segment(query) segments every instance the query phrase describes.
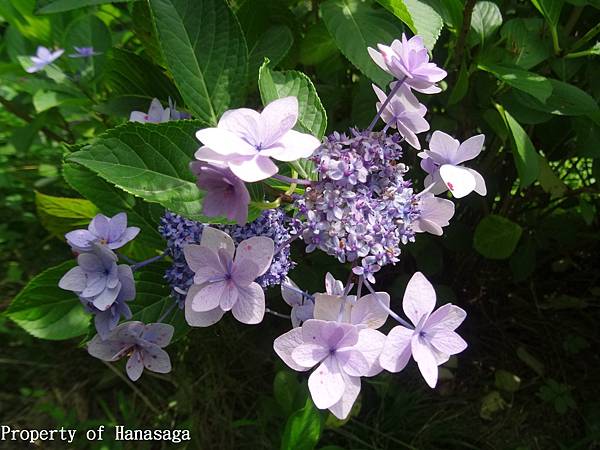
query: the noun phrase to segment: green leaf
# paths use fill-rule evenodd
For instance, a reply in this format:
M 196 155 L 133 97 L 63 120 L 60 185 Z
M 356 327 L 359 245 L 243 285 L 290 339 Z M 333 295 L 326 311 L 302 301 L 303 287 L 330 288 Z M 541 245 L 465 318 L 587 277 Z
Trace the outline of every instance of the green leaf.
M 293 411 L 294 401 L 297 392 L 300 386 L 295 373 L 288 370 L 281 370 L 276 373 L 273 384 L 274 397 L 286 416 L 289 416 Z
M 21 35 L 26 38 L 42 45 L 50 45 L 52 37 L 51 22 L 48 17 L 39 17 L 34 14 L 36 0 L 4 0 L 0 2 L 0 16 L 4 21 L 9 23 L 18 30 Z
M 160 320 L 164 323 L 172 325 L 175 329 L 173 340 L 174 342 L 184 336 L 190 330 L 185 319 L 183 310 L 179 309 L 174 298 L 170 296 L 170 291 L 168 287 L 164 282 L 164 274 L 167 264 L 153 264 L 136 273 L 136 297 L 134 301 L 128 303 L 133 314 L 132 320 L 137 320 L 146 323 L 154 323 Z
M 72 260 L 49 269 L 34 277 L 14 299 L 7 310 L 6 315 L 30 334 L 38 338 L 52 340 L 63 340 L 83 335 L 87 332 L 91 316 L 85 312 L 76 295 L 71 292 L 59 288 L 58 283 L 62 276 L 76 264 Z
M 539 177 L 539 181 L 541 186 L 544 191 L 551 194 L 551 198 L 561 197 L 568 190 L 568 186 L 556 175 L 545 158 L 538 154 L 540 170 Z
M 561 11 L 563 4 L 563 0 L 531 0 L 532 3 L 550 24 L 555 27 L 558 25 L 559 20 Z
M 367 51 L 367 47 L 376 47 L 377 43 L 389 44 L 400 36 L 402 32 L 402 28 L 392 14 L 384 10 L 373 9 L 371 4 L 355 0 L 325 0 L 320 7 L 321 13 L 326 26 L 341 52 L 362 72 L 379 86 L 386 86 L 391 80 L 391 76 L 387 74 L 373 62 Z
M 311 80 L 303 73 L 296 71 L 272 71 L 269 67 L 269 62 L 267 59 L 261 67 L 259 73 L 259 88 L 263 104 L 265 105 L 276 99 L 288 96 L 296 96 L 299 104 L 299 113 L 298 124 L 302 131 L 309 132 L 320 139 L 324 135 L 327 124 L 327 118 L 325 110 L 319 98 L 315 88 Z
M 292 46 L 294 41 L 293 35 L 290 29 L 284 25 L 275 25 L 266 30 L 249 50 L 249 75 L 248 83 L 253 89 L 258 78 L 260 68 L 266 58 L 271 61 L 273 66 L 276 66 L 286 55 Z
M 450 94 L 448 101 L 448 105 L 452 105 L 457 103 L 464 98 L 468 90 L 469 84 L 469 72 L 463 64 L 460 69 L 458 77 L 454 86 Z
M 131 194 L 138 196 L 151 203 L 159 203 L 165 207 L 188 218 L 210 223 L 217 223 L 214 219 L 209 219 L 201 214 L 202 194 L 195 184 L 193 176 L 188 167 L 199 145 L 193 134 L 201 127 L 197 121 L 176 121 L 159 124 L 141 124 L 131 122 L 110 130 L 101 136 L 93 143 L 67 157 L 67 161 L 79 163 L 91 170 L 110 183 Z
M 418 0 L 376 0 L 383 6 L 391 12 L 410 28 L 413 33 L 422 36 L 425 45 L 429 50 L 433 50 L 435 44 L 440 35 L 443 25 L 443 19 L 433 6 L 426 1 Z
M 240 25 L 224 0 L 149 0 L 165 61 L 187 106 L 204 125 L 215 126 L 221 114 L 229 108 L 240 105 L 244 99 L 248 66 L 248 50 Z
M 301 409 L 295 412 L 288 420 L 285 427 L 281 445 L 281 450 L 310 450 L 314 449 L 320 438 L 322 425 L 320 415 L 309 396 L 306 402 L 305 406 Z
M 502 24 L 502 15 L 498 6 L 494 3 L 490 1 L 480 1 L 475 4 L 472 15 L 471 22 L 471 28 L 477 33 L 481 46 L 493 35 Z
M 477 68 L 491 73 L 499 79 L 513 87 L 522 91 L 536 98 L 541 102 L 544 102 L 552 95 L 553 87 L 549 79 L 535 73 L 530 72 L 514 67 L 492 64 L 479 64 Z
M 135 242 L 151 249 L 163 249 L 165 244 L 157 229 L 160 218 L 164 212 L 164 208 L 159 205 L 145 202 L 119 189 L 105 181 L 96 174 L 83 166 L 71 163 L 63 163 L 63 175 L 68 184 L 98 207 L 102 213 L 111 216 L 126 211 L 129 226 L 138 226 L 142 232 L 136 237 Z
M 514 251 L 521 236 L 522 232 L 521 226 L 504 217 L 494 214 L 490 214 L 482 219 L 477 226 L 475 230 L 473 244 L 475 250 L 488 259 L 507 259 Z
M 522 282 L 529 278 L 531 274 L 535 271 L 536 265 L 536 248 L 534 240 L 529 236 L 524 236 L 519 246 L 510 258 L 509 265 L 513 275 L 513 279 L 517 282 Z
M 307 31 L 305 36 L 300 42 L 300 62 L 305 65 L 316 65 L 330 58 L 339 52 L 336 45 L 323 22 L 320 21 L 316 24 L 311 26 Z
M 523 188 L 531 184 L 538 178 L 540 170 L 539 165 L 539 156 L 528 135 L 518 122 L 500 105 L 495 106 L 503 118 L 512 136 L 513 151 L 513 155 L 520 181 L 520 186 Z
M 516 375 L 512 373 L 505 370 L 495 370 L 495 386 L 499 389 L 508 392 L 513 393 L 519 390 L 521 383 L 521 379 Z
M 80 70 L 89 70 L 92 75 L 97 76 L 104 68 L 107 52 L 112 46 L 112 40 L 110 31 L 103 21 L 93 15 L 83 15 L 71 23 L 66 30 L 64 36 L 64 45 L 68 52 L 74 52 L 74 47 L 93 47 L 94 51 L 100 54 L 90 58 L 73 58 L 69 60 L 69 64 L 76 67 Z
M 99 211 L 94 204 L 87 200 L 73 198 L 57 197 L 46 195 L 36 191 L 35 196 L 37 211 L 43 225 L 56 236 L 63 240 L 64 234 L 78 228 L 86 228 L 90 221 Z
M 505 23 L 500 32 L 502 38 L 506 40 L 506 47 L 509 56 L 507 59 L 512 63 L 526 70 L 535 66 L 549 58 L 552 54 L 552 43 L 546 38 L 544 38 L 545 26 L 543 19 L 533 18 L 524 19 L 522 18 L 514 18 Z
M 74 106 L 81 106 L 89 104 L 89 100 L 84 98 L 77 98 L 69 95 L 54 91 L 39 90 L 34 94 L 32 99 L 34 107 L 37 113 L 40 113 L 59 106 L 65 106 L 69 105 Z
M 135 0 L 55 0 L 41 8 L 37 12 L 37 14 L 50 14 L 63 12 L 77 9 L 85 7 L 98 5 L 110 3 L 120 3 L 129 2 Z

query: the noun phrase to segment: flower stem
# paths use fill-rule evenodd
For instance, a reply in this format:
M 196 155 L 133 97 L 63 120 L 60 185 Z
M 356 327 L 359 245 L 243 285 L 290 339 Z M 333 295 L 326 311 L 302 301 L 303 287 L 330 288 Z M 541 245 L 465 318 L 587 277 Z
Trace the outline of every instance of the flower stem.
M 301 290 L 289 285 L 286 285 L 285 288 L 286 289 L 290 290 L 299 294 L 311 301 L 314 302 L 315 299 L 313 295 L 311 295 L 307 292 Z
M 133 265 L 137 264 L 136 261 L 119 252 L 116 252 L 117 256 L 122 259 L 127 263 Z
M 396 82 L 396 83 L 389 94 L 386 99 L 377 112 L 375 116 L 367 129 L 368 131 L 372 131 L 377 122 L 381 116 L 382 113 L 403 84 L 406 78 L 406 76 Z
M 274 174 L 272 178 L 291 184 L 295 184 L 308 186 L 312 184 L 312 181 L 288 177 L 283 175 L 278 174 Z
M 272 310 L 268 308 L 265 308 L 265 312 L 266 312 L 277 317 L 278 317 L 290 320 L 288 319 L 292 318 L 288 315 L 277 312 Z
M 157 321 L 156 323 L 161 323 L 172 311 L 177 304 L 176 302 L 173 302 L 169 308 L 165 312 Z
M 366 279 L 363 279 L 364 284 L 371 293 L 376 299 L 381 307 L 394 319 L 402 325 L 410 329 L 414 329 L 413 326 L 403 319 L 386 305 L 383 302 L 380 298 Z
M 131 266 L 132 271 L 134 271 L 140 268 L 159 260 L 165 257 L 166 253 L 166 252 L 161 253 L 163 254 L 158 255 L 147 260 L 136 263 Z

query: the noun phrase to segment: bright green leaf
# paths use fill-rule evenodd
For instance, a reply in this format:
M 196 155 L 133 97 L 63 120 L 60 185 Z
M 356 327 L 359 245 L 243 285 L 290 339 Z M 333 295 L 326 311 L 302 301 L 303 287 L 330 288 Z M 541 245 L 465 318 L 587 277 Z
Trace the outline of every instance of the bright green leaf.
M 538 154 L 540 170 L 539 175 L 539 181 L 541 186 L 544 191 L 551 194 L 551 198 L 561 197 L 568 190 L 568 186 L 556 175 L 545 158 Z
M 242 103 L 244 99 L 248 66 L 248 50 L 240 25 L 224 0 L 150 0 L 150 4 L 164 58 L 166 63 L 187 106 L 204 125 L 215 126 L 223 112 Z
M 478 68 L 491 73 L 499 79 L 513 87 L 522 91 L 534 97 L 543 103 L 549 98 L 553 91 L 553 87 L 549 79 L 535 73 L 526 71 L 515 67 L 487 64 L 479 64 Z
M 432 50 L 440 34 L 443 27 L 443 20 L 434 7 L 425 1 L 419 0 L 378 0 L 379 3 L 391 12 L 410 28 L 413 33 L 422 36 L 426 47 L 430 50 Z
M 74 229 L 81 228 L 86 228 L 90 221 L 98 212 L 96 206 L 89 201 L 84 199 L 57 197 L 46 195 L 36 191 L 35 196 L 36 205 L 38 214 L 43 225 L 56 236 L 62 239 L 64 234 Z
M 336 45 L 323 22 L 320 21 L 308 29 L 306 34 L 300 43 L 300 62 L 305 65 L 316 65 L 326 60 L 336 54 L 338 50 Z
M 506 48 L 509 62 L 527 70 L 535 66 L 549 58 L 552 54 L 552 44 L 544 35 L 546 28 L 543 20 L 538 18 L 517 18 L 509 20 L 505 23 L 500 32 L 502 38 L 506 40 Z
M 305 406 L 301 409 L 295 412 L 288 420 L 286 424 L 281 444 L 281 450 L 310 450 L 314 449 L 320 437 L 322 425 L 320 415 L 309 396 L 306 402 Z
M 254 87 L 259 74 L 259 70 L 265 58 L 269 59 L 274 67 L 286 56 L 292 46 L 294 41 L 293 35 L 290 29 L 284 25 L 274 25 L 266 30 L 249 50 L 249 77 L 248 84 Z
M 482 45 L 491 37 L 502 24 L 502 15 L 498 6 L 494 3 L 490 1 L 478 1 L 474 7 L 471 20 L 471 27 L 477 34 Z
M 85 313 L 80 301 L 74 293 L 59 288 L 58 283 L 62 276 L 76 264 L 72 260 L 46 270 L 32 279 L 14 299 L 7 310 L 7 316 L 29 333 L 38 338 L 52 340 L 63 340 L 83 335 L 87 332 L 91 316 Z
M 299 105 L 299 114 L 298 123 L 302 131 L 308 132 L 319 138 L 323 137 L 327 124 L 327 118 L 325 110 L 311 81 L 305 74 L 297 71 L 271 71 L 268 60 L 261 66 L 259 73 L 259 88 L 263 104 L 265 105 L 276 99 L 288 96 L 297 96 Z
M 490 214 L 482 219 L 477 226 L 475 230 L 473 244 L 475 250 L 488 259 L 507 259 L 514 251 L 521 236 L 522 232 L 521 226 L 504 217 L 494 214 Z
M 91 6 L 110 3 L 122 3 L 131 1 L 135 0 L 54 0 L 38 10 L 36 14 L 50 14 L 63 12 L 81 8 Z

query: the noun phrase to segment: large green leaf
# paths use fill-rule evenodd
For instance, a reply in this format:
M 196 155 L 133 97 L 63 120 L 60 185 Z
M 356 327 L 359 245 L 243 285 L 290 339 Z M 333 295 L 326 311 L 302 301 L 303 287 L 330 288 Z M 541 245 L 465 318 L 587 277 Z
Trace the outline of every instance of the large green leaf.
M 432 51 L 443 27 L 443 19 L 430 2 L 419 0 L 376 0 L 383 6 L 391 12 L 410 28 L 413 33 L 422 36 L 426 47 Z
M 515 88 L 527 93 L 542 102 L 546 101 L 552 93 L 553 88 L 550 80 L 540 75 L 514 67 L 505 66 L 493 64 L 479 64 L 477 68 L 490 72 L 500 80 Z
M 521 187 L 525 187 L 531 184 L 538 178 L 540 170 L 539 165 L 539 156 L 529 137 L 525 131 L 515 119 L 500 105 L 496 105 L 496 107 L 503 118 L 512 136 L 512 141 L 513 155 L 520 181 Z
M 382 9 L 374 9 L 370 3 L 366 3 L 359 0 L 326 0 L 320 6 L 323 19 L 332 37 L 343 54 L 362 72 L 378 85 L 383 87 L 391 81 L 391 76 L 382 71 L 372 60 L 368 54 L 367 47 L 376 47 L 377 43 L 382 43 L 388 45 L 395 39 L 399 38 L 403 30 L 399 23 L 392 14 Z
M 281 444 L 281 450 L 286 450 L 290 449 L 299 450 L 310 450 L 314 449 L 320 437 L 322 425 L 320 415 L 318 411 L 315 407 L 310 398 L 308 398 L 304 407 L 293 414 L 288 420 L 286 424 Z
M 107 51 L 112 47 L 112 40 L 110 31 L 103 21 L 93 15 L 83 15 L 71 23 L 65 31 L 63 44 L 67 50 L 67 52 L 74 53 L 74 47 L 93 47 L 94 51 L 100 53 L 92 58 L 73 58 L 69 60 L 70 64 L 80 70 L 90 71 L 94 75 L 98 75 L 104 67 Z
M 221 114 L 228 109 L 240 105 L 244 99 L 248 66 L 248 50 L 240 25 L 224 0 L 150 0 L 150 4 L 164 58 L 187 106 L 201 122 L 207 125 L 216 125 Z
M 507 59 L 512 63 L 526 70 L 531 68 L 542 62 L 551 56 L 552 52 L 552 45 L 550 41 L 544 37 L 544 32 L 545 28 L 543 20 L 538 18 L 531 18 L 527 19 L 519 18 L 514 18 L 505 23 L 500 32 L 502 38 L 506 39 Z
M 312 82 L 305 74 L 295 71 L 286 71 L 280 72 L 270 70 L 268 60 L 260 67 L 259 78 L 259 87 L 263 104 L 267 104 L 276 99 L 288 96 L 297 96 L 299 104 L 299 116 L 298 123 L 303 131 L 309 132 L 320 139 L 326 130 L 327 122 L 326 112 L 319 98 Z
M 318 23 L 308 28 L 305 36 L 300 42 L 300 62 L 305 65 L 316 65 L 339 53 L 336 45 L 323 22 L 319 21 Z
M 32 335 L 39 338 L 53 340 L 62 340 L 84 335 L 87 331 L 91 316 L 85 312 L 76 295 L 71 292 L 59 288 L 58 283 L 62 276 L 76 264 L 72 260 L 49 269 L 34 277 L 14 299 L 6 312 L 7 316 Z
M 69 198 L 46 195 L 36 191 L 35 196 L 36 205 L 38 214 L 43 225 L 52 233 L 56 236 L 62 239 L 64 234 L 74 229 L 87 227 L 90 221 L 98 212 L 96 206 L 89 201 L 84 199 Z
M 294 41 L 292 32 L 286 25 L 276 25 L 267 29 L 254 44 L 249 49 L 249 84 L 254 89 L 259 73 L 260 68 L 266 58 L 270 60 L 273 66 L 276 66 L 286 55 L 292 46 Z
M 490 1 L 478 1 L 474 7 L 471 20 L 471 28 L 475 31 L 479 38 L 480 44 L 483 45 L 496 31 L 502 24 L 502 15 L 498 6 L 494 3 Z
M 115 187 L 90 170 L 80 165 L 66 162 L 63 166 L 63 175 L 66 181 L 77 191 L 97 206 L 105 215 L 112 216 L 124 210 L 128 215 L 128 225 L 140 227 L 141 233 L 136 237 L 135 242 L 152 249 L 159 249 L 164 247 L 164 241 L 157 230 L 159 220 L 164 210 L 162 206 L 137 199 L 132 195 Z
M 522 229 L 519 225 L 504 217 L 492 214 L 485 217 L 480 221 L 475 230 L 473 243 L 475 250 L 488 259 L 508 259 L 514 251 L 518 243 L 522 233 Z
M 149 202 L 158 203 L 171 210 L 192 219 L 208 222 L 216 222 L 201 215 L 202 194 L 197 187 L 192 174 L 189 169 L 189 162 L 193 160 L 193 155 L 199 144 L 193 134 L 201 127 L 197 121 L 176 121 L 159 124 L 150 124 L 128 123 L 113 129 L 102 135 L 93 143 L 67 157 L 67 161 L 76 162 L 95 172 L 110 183 Z
M 135 0 L 55 0 L 40 8 L 37 12 L 37 14 L 50 14 L 64 12 L 81 8 L 91 6 L 110 3 L 120 3 L 129 2 Z

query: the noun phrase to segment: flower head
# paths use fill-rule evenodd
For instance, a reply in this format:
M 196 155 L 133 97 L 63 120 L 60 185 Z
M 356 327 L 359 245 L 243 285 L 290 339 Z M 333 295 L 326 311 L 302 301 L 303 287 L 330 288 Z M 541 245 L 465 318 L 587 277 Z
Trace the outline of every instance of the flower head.
M 36 55 L 30 57 L 33 64 L 25 70 L 29 73 L 34 73 L 40 71 L 45 67 L 53 62 L 57 59 L 64 53 L 64 49 L 59 49 L 53 52 L 47 48 L 42 46 L 37 47 Z
M 403 326 L 395 326 L 388 335 L 380 357 L 380 363 L 383 368 L 391 372 L 398 372 L 403 370 L 412 355 L 418 365 L 419 369 L 428 385 L 433 388 L 437 384 L 438 374 L 438 366 L 447 361 L 449 356 L 462 352 L 467 346 L 466 342 L 454 331 L 466 317 L 466 312 L 460 308 L 449 303 L 442 306 L 435 311 L 436 296 L 433 286 L 420 272 L 416 272 L 408 283 L 403 300 L 403 308 L 404 312 L 414 325 L 416 329 L 410 329 Z
M 245 108 L 230 110 L 224 113 L 216 128 L 208 128 L 197 131 L 196 136 L 204 145 L 195 154 L 196 159 L 212 163 L 220 163 L 228 166 L 236 176 L 247 182 L 259 181 L 270 177 L 279 171 L 271 158 L 283 161 L 292 161 L 310 156 L 320 143 L 318 139 L 310 135 L 292 130 L 298 119 L 298 102 L 296 97 L 285 97 L 269 103 L 261 113 Z
M 401 41 L 396 39 L 392 43 L 390 47 L 382 44 L 377 45 L 379 51 L 369 47 L 368 50 L 370 56 L 378 66 L 395 77 L 411 88 L 420 92 L 428 94 L 440 93 L 441 89 L 434 84 L 448 76 L 446 72 L 433 63 L 429 62 L 429 56 L 427 48 L 423 45 L 423 39 L 419 36 L 413 36 L 409 41 L 403 33 Z
M 449 221 L 454 214 L 455 208 L 454 203 L 447 199 L 438 198 L 428 191 L 418 196 L 418 205 L 420 213 L 418 218 L 412 224 L 412 229 L 416 232 L 427 232 L 434 235 L 441 236 L 443 232 L 442 228 L 449 225 Z
M 240 225 L 246 224 L 248 213 L 248 206 L 250 202 L 250 195 L 243 181 L 238 178 L 228 167 L 210 164 L 200 161 L 194 161 L 189 164 L 191 170 L 197 178 L 197 186 L 202 190 L 206 191 L 203 201 L 203 214 L 210 217 L 221 216 L 225 216 L 230 220 L 234 220 Z
M 101 52 L 96 52 L 93 47 L 80 47 L 74 46 L 75 54 L 71 54 L 67 55 L 71 58 L 86 58 L 96 56 L 101 54 Z
M 234 241 L 227 233 L 206 226 L 203 231 L 200 245 L 192 244 L 185 246 L 183 250 L 188 265 L 194 273 L 194 283 L 188 292 L 185 303 L 186 320 L 192 326 L 206 327 L 217 322 L 230 309 L 234 317 L 242 323 L 255 324 L 262 321 L 265 311 L 265 302 L 264 291 L 255 280 L 267 271 L 273 258 L 274 244 L 272 239 L 258 236 L 242 241 L 236 249 Z
M 386 336 L 373 329 L 348 323 L 312 319 L 304 322 L 302 326 L 293 329 L 274 340 L 274 350 L 288 366 L 297 371 L 306 371 L 316 367 L 309 378 L 308 384 L 312 399 L 318 409 L 329 409 L 337 418 L 346 419 L 360 391 L 361 382 L 360 377 L 377 375 L 382 369 L 377 362 Z
M 65 235 L 67 242 L 76 253 L 91 252 L 96 244 L 103 245 L 113 250 L 120 248 L 135 238 L 140 231 L 139 227 L 127 227 L 127 214 L 123 212 L 117 214 L 111 218 L 101 214 L 96 215 L 90 223 L 87 230 L 83 229 L 75 230 L 70 232 Z
M 95 245 L 91 253 L 81 253 L 77 259 L 78 265 L 67 272 L 59 282 L 59 287 L 76 293 L 82 301 L 88 302 L 100 311 L 107 311 L 116 300 L 124 283 L 133 282 L 133 274 L 129 265 L 116 265 L 117 257 L 113 252 L 104 246 Z
M 143 373 L 144 368 L 157 373 L 167 373 L 171 371 L 171 363 L 168 353 L 162 349 L 169 344 L 175 331 L 171 325 L 160 323 L 146 324 L 136 321 L 124 323 L 118 326 L 104 340 L 97 334 L 88 344 L 88 353 L 93 356 L 104 361 L 114 362 L 126 356 L 130 356 L 126 366 L 127 376 L 133 381 L 137 381 Z
M 483 196 L 487 193 L 485 181 L 477 171 L 459 165 L 478 156 L 482 149 L 485 136 L 482 134 L 471 137 L 462 143 L 441 131 L 434 131 L 429 144 L 429 149 L 419 153 L 418 157 L 422 158 L 421 167 L 429 174 L 425 179 L 426 188 L 430 186 L 429 192 L 436 195 L 449 190 L 457 198 L 461 198 L 474 191 Z
M 402 137 L 413 147 L 417 149 L 421 148 L 419 141 L 416 134 L 429 130 L 429 124 L 424 118 L 427 108 L 418 101 L 408 86 L 402 85 L 382 112 L 381 116 L 384 122 L 393 128 L 396 128 Z M 379 100 L 376 104 L 376 110 L 379 111 L 387 96 L 378 86 L 372 85 L 373 88 Z M 390 87 L 394 88 L 394 82 Z

